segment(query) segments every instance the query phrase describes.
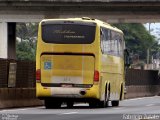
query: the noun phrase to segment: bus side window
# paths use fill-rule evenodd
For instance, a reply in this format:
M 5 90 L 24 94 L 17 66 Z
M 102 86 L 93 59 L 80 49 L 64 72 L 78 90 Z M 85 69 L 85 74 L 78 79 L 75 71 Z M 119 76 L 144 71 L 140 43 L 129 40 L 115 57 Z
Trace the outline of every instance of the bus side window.
M 104 54 L 108 54 L 110 51 L 110 30 L 105 28 L 101 28 L 103 36 L 102 42 L 103 44 L 103 52 Z
M 112 50 L 111 54 L 116 56 L 123 57 L 123 40 L 122 42 L 123 38 L 121 34 L 114 31 L 111 31 L 111 44 L 110 42 L 111 52 Z
M 119 56 L 122 57 L 123 57 L 123 46 L 122 37 L 120 35 L 119 44 Z
M 118 54 L 118 45 L 117 47 L 118 43 L 117 38 L 117 33 L 115 31 L 111 31 L 111 46 L 110 44 L 111 48 L 111 52 L 112 50 L 111 54 L 117 56 Z
M 124 51 L 124 47 L 123 43 L 124 45 L 123 41 L 123 37 L 120 33 L 118 36 L 118 52 L 119 54 L 117 55 L 123 58 Z
M 111 36 L 111 30 L 108 29 L 106 32 L 107 37 L 106 40 L 106 54 L 112 54 L 111 43 L 112 45 Z
M 117 38 L 116 36 L 117 44 L 117 56 L 120 56 L 121 58 L 122 54 L 122 41 L 121 36 L 118 32 L 117 34 Z
M 100 39 L 101 51 L 103 55 L 104 53 L 104 38 L 105 40 L 104 35 L 102 28 L 100 30 Z

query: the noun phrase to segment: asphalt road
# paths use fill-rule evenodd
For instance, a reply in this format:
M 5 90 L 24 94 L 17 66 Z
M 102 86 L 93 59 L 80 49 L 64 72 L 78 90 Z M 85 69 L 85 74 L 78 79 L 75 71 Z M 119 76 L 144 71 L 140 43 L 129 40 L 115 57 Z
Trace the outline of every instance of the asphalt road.
M 160 96 L 156 96 L 152 97 L 148 97 L 132 99 L 124 100 L 120 102 L 120 106 L 118 107 L 97 108 L 89 108 L 88 104 L 76 104 L 73 108 L 69 109 L 64 105 L 63 105 L 61 109 L 45 109 L 45 107 L 44 106 L 40 107 L 26 108 L 10 109 L 6 109 L 0 110 L 0 120 L 137 120 L 141 119 L 154 120 L 160 120 Z M 11 119 L 6 119 L 9 118 Z

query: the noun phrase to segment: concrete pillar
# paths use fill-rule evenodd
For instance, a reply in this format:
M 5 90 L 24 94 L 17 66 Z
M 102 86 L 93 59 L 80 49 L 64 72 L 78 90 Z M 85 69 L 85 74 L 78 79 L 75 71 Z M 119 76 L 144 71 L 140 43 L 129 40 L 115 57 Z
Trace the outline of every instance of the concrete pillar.
M 0 58 L 8 58 L 8 39 L 7 30 L 8 32 L 7 27 L 7 22 L 0 22 Z
M 14 22 L 15 23 L 9 22 L 10 23 L 4 22 L 0 22 L 0 58 L 3 58 L 16 59 L 16 23 Z
M 8 52 L 7 55 L 8 53 L 8 58 L 11 59 L 16 59 L 16 23 L 14 22 L 9 22 L 7 25 L 7 29 L 8 27 L 7 31 L 8 35 L 7 33 L 8 43 Z

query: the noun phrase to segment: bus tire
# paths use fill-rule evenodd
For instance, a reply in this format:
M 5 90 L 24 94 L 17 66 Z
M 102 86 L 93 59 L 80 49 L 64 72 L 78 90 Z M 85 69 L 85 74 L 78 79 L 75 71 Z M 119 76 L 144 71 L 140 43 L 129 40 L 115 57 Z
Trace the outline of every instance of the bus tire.
M 92 108 L 97 108 L 98 107 L 97 102 L 89 102 L 89 107 Z
M 108 107 L 109 105 L 110 93 L 110 86 L 109 84 L 108 89 L 106 89 L 106 92 L 107 95 L 106 98 L 107 96 L 106 101 L 105 107 Z
M 44 104 L 46 109 L 51 109 L 51 106 L 48 100 L 44 100 Z
M 114 107 L 119 106 L 119 100 L 115 101 L 111 101 L 112 106 Z
M 121 86 L 120 99 L 121 101 L 123 98 L 123 91 L 124 93 L 123 87 L 123 83 Z
M 110 92 L 109 87 L 108 89 L 106 84 L 105 95 L 104 101 L 100 101 L 99 103 L 99 107 L 102 108 L 108 107 L 109 103 Z
M 58 101 L 54 101 L 47 99 L 45 101 L 44 99 L 45 108 L 47 109 L 60 108 L 62 103 L 63 102 Z
M 74 102 L 67 102 L 66 105 L 67 103 L 67 108 L 73 108 Z

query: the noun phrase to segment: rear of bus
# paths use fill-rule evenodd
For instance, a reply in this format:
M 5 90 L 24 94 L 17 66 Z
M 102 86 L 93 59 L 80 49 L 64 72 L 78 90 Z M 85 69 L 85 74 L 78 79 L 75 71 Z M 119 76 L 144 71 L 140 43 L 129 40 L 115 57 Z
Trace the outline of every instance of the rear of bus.
M 73 104 L 70 102 L 81 101 L 87 102 L 93 99 L 99 99 L 99 89 L 98 85 L 99 77 L 98 67 L 99 53 L 99 39 L 95 39 L 99 37 L 97 24 L 93 20 L 74 19 L 54 19 L 52 20 L 44 20 L 39 24 L 38 37 L 36 59 L 36 94 L 38 98 L 45 100 L 45 104 L 46 108 L 57 106 L 55 107 L 59 107 L 63 102 L 68 102 L 68 106 Z

